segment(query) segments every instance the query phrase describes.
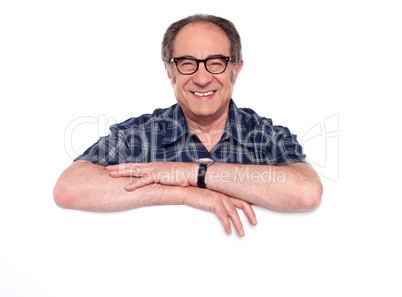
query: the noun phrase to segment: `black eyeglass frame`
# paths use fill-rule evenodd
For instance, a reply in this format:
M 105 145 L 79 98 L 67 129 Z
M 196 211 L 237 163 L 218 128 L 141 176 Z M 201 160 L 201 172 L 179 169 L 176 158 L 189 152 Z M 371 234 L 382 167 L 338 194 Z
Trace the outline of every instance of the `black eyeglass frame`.
M 184 75 L 191 75 L 195 73 L 198 69 L 199 67 L 199 63 L 202 62 L 204 63 L 205 68 L 207 71 L 208 72 L 212 74 L 220 74 L 224 72 L 227 68 L 228 62 L 233 60 L 232 59 L 231 57 L 219 56 L 221 55 L 217 56 L 213 56 L 209 57 L 206 59 L 197 59 L 192 57 L 188 57 L 184 56 L 184 57 L 173 58 L 168 62 L 173 63 L 173 61 L 176 65 L 178 72 Z M 197 64 L 196 68 L 193 72 L 189 73 L 182 73 L 179 69 L 177 63 L 180 59 L 187 59 L 192 60 L 197 62 Z M 216 58 L 221 58 L 225 59 L 226 63 L 225 68 L 220 72 L 212 72 L 207 68 L 207 64 L 206 62 L 211 59 L 218 59 Z

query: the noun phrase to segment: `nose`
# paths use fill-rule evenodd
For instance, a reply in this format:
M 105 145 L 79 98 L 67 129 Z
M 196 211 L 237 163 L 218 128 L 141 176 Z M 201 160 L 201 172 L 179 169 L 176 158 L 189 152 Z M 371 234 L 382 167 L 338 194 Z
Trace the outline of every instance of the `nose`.
M 205 86 L 209 84 L 212 80 L 213 79 L 213 75 L 206 70 L 205 63 L 200 61 L 198 69 L 193 75 L 193 79 L 192 77 L 194 83 L 199 85 L 201 86 Z

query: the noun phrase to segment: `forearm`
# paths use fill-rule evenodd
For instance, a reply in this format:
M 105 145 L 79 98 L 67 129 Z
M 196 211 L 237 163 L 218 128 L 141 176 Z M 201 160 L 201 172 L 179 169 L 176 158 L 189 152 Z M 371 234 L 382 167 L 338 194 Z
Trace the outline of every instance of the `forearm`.
M 62 207 L 67 208 L 96 211 L 113 211 L 130 209 L 144 206 L 176 204 L 176 205 L 183 204 L 183 188 L 179 187 L 156 184 L 149 185 L 131 192 L 125 191 L 125 186 L 129 183 L 132 178 L 127 177 L 116 179 L 111 177 L 103 166 L 97 165 L 87 162 L 74 162 L 71 166 L 64 171 L 57 182 L 54 191 L 54 198 L 57 204 Z
M 309 165 L 302 163 L 297 163 L 285 166 L 250 165 L 236 164 L 215 163 L 207 169 L 206 182 L 207 188 L 216 191 L 238 198 L 253 204 L 280 211 L 301 211 L 313 209 L 319 205 L 321 200 L 322 188 L 320 180 L 316 173 Z
M 54 198 L 56 202 L 60 207 L 85 210 L 98 211 L 114 211 L 130 209 L 144 206 L 161 205 L 185 205 L 215 212 L 222 222 L 227 233 L 231 235 L 231 225 L 229 219 L 232 220 L 237 232 L 240 236 L 244 236 L 244 231 L 236 207 L 243 209 L 251 224 L 257 224 L 254 212 L 249 204 L 245 202 L 214 191 L 196 188 L 197 187 L 186 187 L 171 185 L 163 185 L 156 183 L 149 184 L 130 192 L 125 189 L 132 178 L 128 177 L 112 178 L 104 167 L 87 162 L 75 162 L 63 172 L 56 184 L 54 191 Z
M 303 163 L 296 163 L 284 166 L 253 165 L 243 164 L 233 164 L 214 162 L 207 170 L 205 181 L 207 189 L 254 204 L 280 211 L 303 211 L 315 209 L 321 203 L 322 187 L 319 177 L 310 165 Z M 165 185 L 172 185 L 186 187 L 197 187 L 197 177 L 198 167 L 196 163 L 155 162 L 146 164 L 138 163 L 130 163 L 107 167 L 112 177 L 122 177 L 133 176 L 138 178 L 125 188 L 129 191 L 133 191 L 152 183 L 157 183 Z

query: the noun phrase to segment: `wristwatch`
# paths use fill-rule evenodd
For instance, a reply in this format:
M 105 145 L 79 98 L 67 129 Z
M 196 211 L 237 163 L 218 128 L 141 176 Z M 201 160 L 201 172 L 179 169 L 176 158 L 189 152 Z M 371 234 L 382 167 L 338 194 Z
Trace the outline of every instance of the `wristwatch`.
M 202 159 L 198 159 L 197 162 L 199 165 L 198 175 L 197 182 L 197 186 L 200 188 L 206 188 L 205 180 L 207 168 L 212 164 L 214 163 L 214 160 L 213 160 L 209 158 L 200 158 Z

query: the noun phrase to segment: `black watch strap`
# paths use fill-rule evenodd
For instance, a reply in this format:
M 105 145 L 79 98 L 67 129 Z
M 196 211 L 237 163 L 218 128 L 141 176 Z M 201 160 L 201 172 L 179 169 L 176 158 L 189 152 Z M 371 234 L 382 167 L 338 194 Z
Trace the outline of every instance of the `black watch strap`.
M 197 186 L 200 188 L 206 188 L 205 180 L 206 172 L 208 165 L 204 164 L 199 164 L 199 167 L 197 181 Z

